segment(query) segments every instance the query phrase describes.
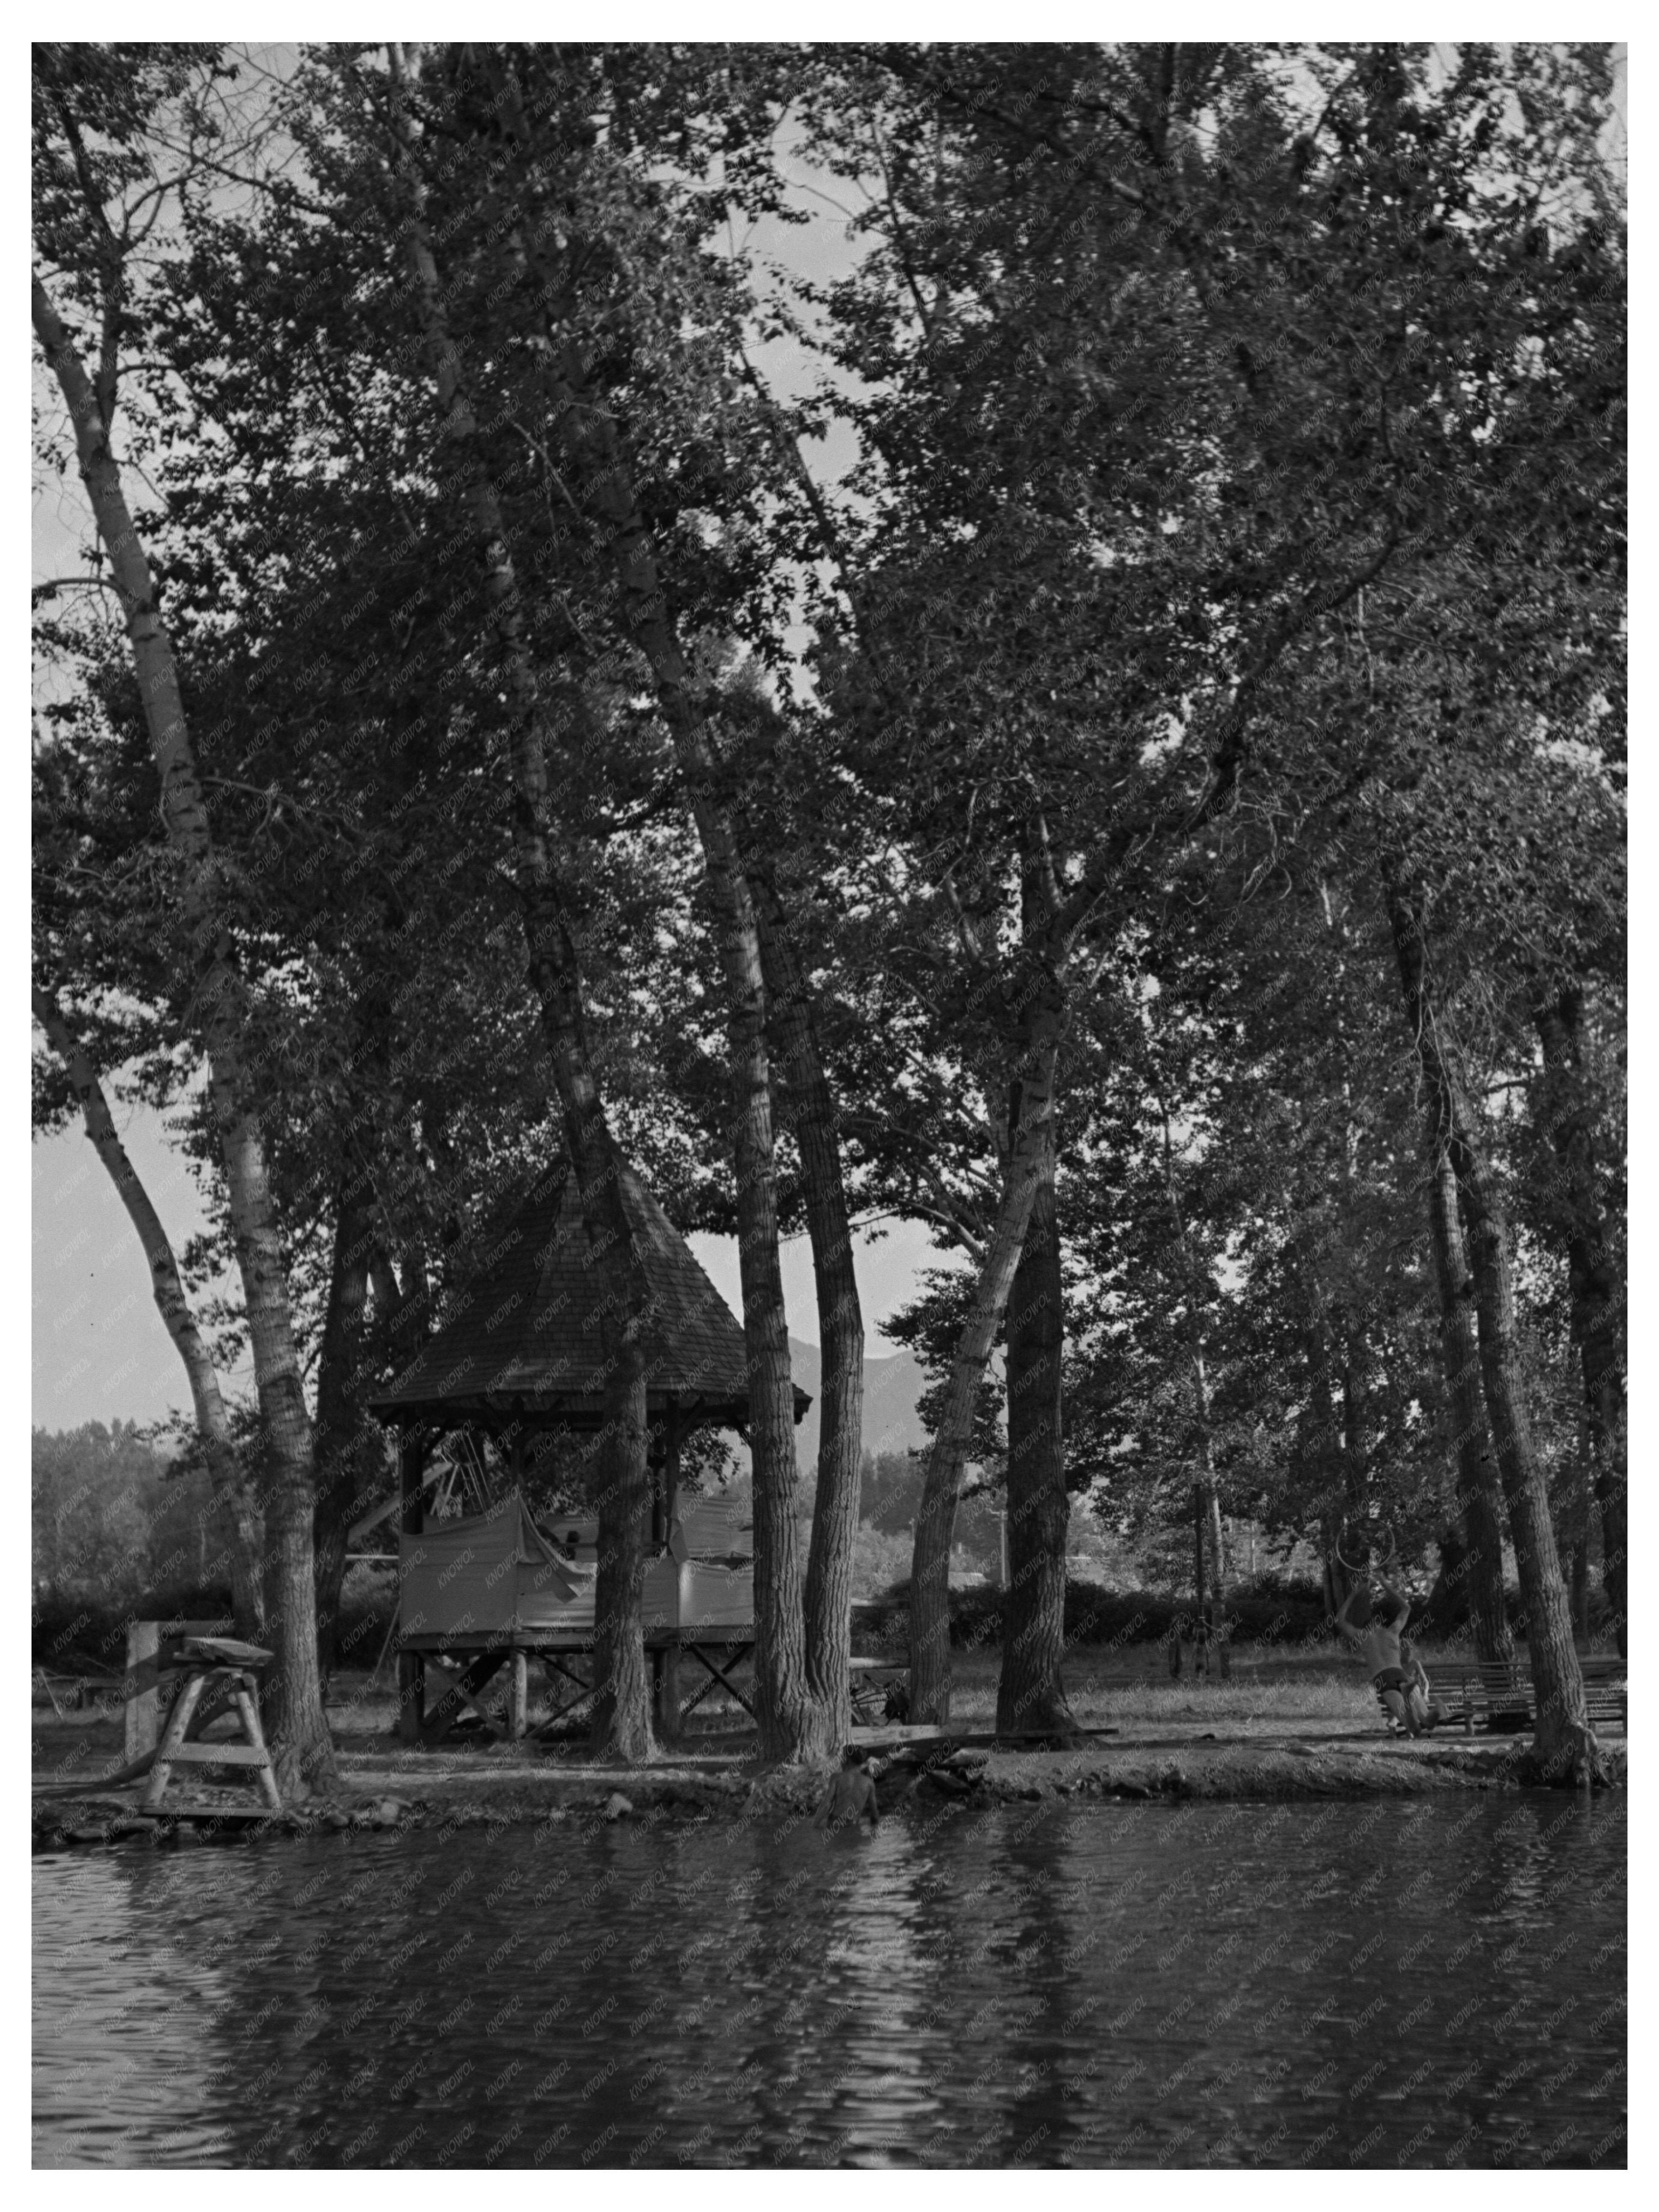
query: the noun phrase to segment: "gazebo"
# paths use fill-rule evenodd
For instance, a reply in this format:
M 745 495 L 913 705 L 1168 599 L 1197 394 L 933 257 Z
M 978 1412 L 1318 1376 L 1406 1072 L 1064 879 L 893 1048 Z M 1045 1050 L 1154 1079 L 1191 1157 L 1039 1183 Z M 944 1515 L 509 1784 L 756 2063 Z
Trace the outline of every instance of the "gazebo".
M 601 1279 L 592 1260 L 574 1171 L 564 1162 L 535 1182 L 497 1222 L 458 1309 L 371 1410 L 398 1434 L 401 1503 L 398 1627 L 399 1725 L 404 1741 L 435 1739 L 502 1665 L 511 1665 L 511 1729 L 523 1731 L 529 1656 L 588 1691 L 578 1668 L 593 1652 L 594 1521 L 563 1512 L 550 1532 L 537 1528 L 517 1485 L 562 1437 L 595 1433 L 602 1422 Z M 689 1706 L 720 1683 L 750 1709 L 731 1675 L 754 1645 L 751 1546 L 716 1498 L 680 1499 L 680 1441 L 699 1426 L 746 1427 L 750 1400 L 744 1331 L 638 1174 L 617 1155 L 617 1173 L 651 1297 L 644 1335 L 653 1497 L 645 1611 L 660 1733 L 671 1741 Z M 426 1462 L 441 1438 L 461 1428 L 491 1438 L 507 1466 L 514 1493 L 466 1521 L 428 1520 Z M 426 1709 L 427 1662 L 441 1654 L 461 1666 L 431 1711 Z M 679 1699 L 678 1661 L 690 1656 L 708 1678 L 684 1708 Z M 798 1422 L 811 1401 L 795 1389 Z

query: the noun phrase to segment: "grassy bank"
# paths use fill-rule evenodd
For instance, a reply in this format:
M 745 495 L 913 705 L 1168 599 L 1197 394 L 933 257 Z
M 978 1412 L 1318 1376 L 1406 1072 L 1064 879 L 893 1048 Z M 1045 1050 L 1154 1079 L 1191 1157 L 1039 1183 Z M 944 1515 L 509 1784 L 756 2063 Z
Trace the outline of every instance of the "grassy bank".
M 1074 1714 L 1082 1728 L 1113 1731 L 1071 1751 L 995 1749 L 940 1783 L 921 1770 L 939 1748 L 884 1766 L 879 1783 L 887 1812 L 902 1818 L 940 1816 L 1020 1800 L 1355 1798 L 1510 1787 L 1527 1738 L 1467 1738 L 1453 1729 L 1413 1742 L 1387 1736 L 1360 1668 L 1326 1650 L 1237 1658 L 1230 1680 L 1171 1680 L 1158 1655 L 1133 1649 L 1076 1655 L 1067 1675 Z M 580 1745 L 515 1744 L 481 1730 L 432 1751 L 410 1750 L 392 1735 L 393 1698 L 362 1674 L 337 1676 L 330 1701 L 344 1792 L 341 1805 L 314 1816 L 335 1826 L 416 1824 L 441 1831 L 447 1826 L 600 1817 L 620 1795 L 629 1817 L 800 1819 L 817 1806 L 825 1785 L 821 1774 L 763 1771 L 735 1707 L 702 1709 L 682 1744 L 647 1769 L 601 1769 L 588 1761 Z M 36 1705 L 33 1717 L 34 1779 L 88 1778 L 119 1767 L 123 1755 L 118 1711 L 53 1714 Z M 36 1843 L 151 1838 L 152 1827 L 134 1819 L 137 1789 L 69 1800 L 35 1801 Z M 998 1662 L 994 1652 L 963 1653 L 956 1662 L 952 1724 L 963 1735 L 988 1735 L 994 1726 Z M 240 1791 L 191 1791 L 193 1802 L 246 1803 Z M 1617 1775 L 1625 1772 L 1625 1744 L 1615 1736 L 1610 1747 Z

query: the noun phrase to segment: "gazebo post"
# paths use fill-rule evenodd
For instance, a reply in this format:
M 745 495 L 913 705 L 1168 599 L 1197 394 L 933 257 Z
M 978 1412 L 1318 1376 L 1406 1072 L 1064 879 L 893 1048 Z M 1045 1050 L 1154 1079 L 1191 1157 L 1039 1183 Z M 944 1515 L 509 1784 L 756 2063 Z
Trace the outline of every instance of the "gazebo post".
M 663 1654 L 658 1698 L 659 1734 L 665 1742 L 678 1742 L 680 1731 L 679 1638 L 682 1616 L 681 1586 L 685 1569 L 677 1564 L 673 1579 L 673 1615 Z M 679 1423 L 678 1402 L 671 1395 L 665 1407 L 663 1461 L 663 1540 L 665 1545 L 672 1533 L 677 1504 L 679 1475 Z
M 665 1543 L 670 1523 L 663 1489 L 666 1455 L 665 1434 L 660 1430 L 648 1432 L 647 1455 L 651 1487 L 649 1538 L 653 1557 Z M 648 1648 L 653 1707 L 659 1717 L 664 1701 L 665 1651 L 660 1642 L 654 1642 Z M 660 1635 L 647 1624 L 647 1636 Z
M 425 1658 L 421 1652 L 399 1650 L 398 1663 L 398 1734 L 404 1745 L 415 1745 L 420 1741 L 424 1716 Z M 398 1429 L 398 1460 L 401 1502 L 400 1528 L 404 1534 L 418 1536 L 421 1532 L 422 1511 L 421 1479 L 425 1455 L 422 1446 L 411 1441 L 406 1431 Z

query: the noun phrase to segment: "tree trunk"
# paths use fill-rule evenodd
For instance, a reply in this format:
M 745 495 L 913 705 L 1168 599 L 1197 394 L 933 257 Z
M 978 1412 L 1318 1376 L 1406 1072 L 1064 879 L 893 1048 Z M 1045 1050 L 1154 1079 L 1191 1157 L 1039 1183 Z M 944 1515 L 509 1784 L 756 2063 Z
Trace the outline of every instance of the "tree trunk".
M 1627 1656 L 1627 1425 L 1624 1330 L 1625 1289 L 1617 1248 L 1601 1200 L 1596 1162 L 1593 1102 L 1587 1097 L 1582 1043 L 1582 1006 L 1577 991 L 1568 988 L 1535 1011 L 1547 1073 L 1538 1097 L 1538 1118 L 1559 1169 L 1549 1210 L 1568 1258 L 1572 1331 L 1579 1349 L 1603 1547 L 1603 1583 L 1622 1656 Z
M 756 1702 L 763 1753 L 775 1759 L 811 1757 L 837 1739 L 845 1721 L 824 1712 L 808 1678 L 795 1509 L 799 1477 L 794 1446 L 794 1406 L 779 1251 L 765 984 L 754 902 L 719 781 L 716 753 L 705 713 L 696 698 L 608 395 L 595 404 L 587 390 L 588 360 L 582 344 L 561 331 L 556 304 L 564 285 L 544 242 L 551 225 L 513 228 L 508 245 L 522 276 L 550 307 L 546 380 L 550 419 L 570 456 L 575 487 L 616 582 L 619 629 L 646 661 L 694 816 L 717 921 L 727 1012 L 732 1128 L 750 1395 L 748 1434 L 753 1463 Z M 530 143 L 533 128 L 509 70 L 495 67 L 493 110 L 502 134 Z M 834 1611 L 833 1583 L 826 1565 L 825 1604 Z
M 1333 1389 L 1328 1339 L 1325 1320 L 1316 1295 L 1304 1282 L 1307 1312 L 1300 1330 L 1310 1378 L 1310 1428 L 1300 1442 L 1300 1449 L 1313 1480 L 1327 1606 L 1333 1620 L 1350 1593 L 1350 1580 L 1336 1549 L 1349 1509 L 1346 1481 L 1346 1468 L 1333 1407 Z
M 315 1607 L 313 1504 L 309 1484 L 302 1490 L 291 1479 L 273 1480 L 265 1511 L 265 1607 L 268 1638 L 276 1650 L 277 1662 L 260 1679 L 260 1706 L 284 1803 L 333 1792 L 339 1786 L 332 1746 L 325 1724 L 313 1726 L 307 1717 L 323 1715 L 323 1682 L 319 1663 Z
M 1538 1711 L 1533 1753 L 1540 1771 L 1549 1780 L 1568 1780 L 1584 1760 L 1589 1736 L 1583 1689 L 1542 1470 L 1532 1437 L 1516 1350 L 1512 1282 L 1506 1229 L 1491 1188 L 1484 1161 L 1468 1141 L 1455 1146 L 1461 1201 L 1474 1262 L 1480 1356 L 1488 1412 L 1508 1505 L 1527 1620 L 1528 1643 Z
M 1218 1614 L 1224 1601 L 1228 1578 L 1228 1571 L 1223 1523 L 1212 1451 L 1206 1448 L 1206 1472 L 1203 1487 L 1206 1529 L 1212 1562 L 1212 1602 Z
M 820 1712 L 821 1748 L 830 1756 L 841 1751 L 850 1712 L 850 1632 L 853 1553 L 858 1522 L 862 1456 L 864 1330 L 854 1262 L 852 1234 L 832 1097 L 811 1019 L 810 1000 L 770 871 L 750 872 L 777 1061 L 787 1079 L 792 1123 L 802 1163 L 823 1355 L 817 1484 L 805 1590 L 805 1657 L 809 1685 Z
M 1570 1571 L 1570 1607 L 1575 1639 L 1587 1642 L 1589 1633 L 1589 1532 L 1587 1528 L 1581 1528 L 1571 1544 Z
M 1224 1571 L 1223 1532 L 1214 1458 L 1212 1412 L 1198 1294 L 1198 1271 L 1176 1175 L 1171 1121 L 1166 1103 L 1158 1100 L 1162 1124 L 1162 1159 L 1165 1192 L 1182 1268 L 1182 1293 L 1194 1383 L 1194 1405 L 1202 1468 L 1198 1511 L 1201 1540 L 1208 1543 L 1212 1565 L 1211 1595 L 1218 1603 L 1222 1594 Z M 1195 1603 L 1200 1622 L 1206 1618 L 1205 1577 L 1201 1549 L 1196 1561 Z
M 201 1439 L 218 1533 L 228 1565 L 238 1632 L 256 1642 L 264 1632 L 261 1536 L 257 1507 L 238 1457 L 216 1368 L 193 1317 L 166 1230 L 121 1141 L 95 1070 L 50 993 L 35 984 L 32 994 L 33 1012 L 65 1067 L 80 1103 L 87 1136 L 98 1154 L 143 1246 L 150 1273 L 153 1299 L 186 1373 L 198 1436 Z
M 1462 1519 L 1444 1522 L 1436 1540 L 1440 1565 L 1424 1607 L 1423 1632 L 1443 1638 L 1450 1638 L 1469 1620 L 1471 1613 L 1468 1548 Z
M 1515 1650 L 1504 1599 L 1502 1553 L 1503 1497 L 1501 1480 L 1492 1454 L 1481 1382 L 1474 1292 L 1459 1217 L 1456 1176 L 1448 1146 L 1437 1145 L 1430 1157 L 1428 1182 L 1431 1239 L 1440 1302 L 1443 1365 L 1457 1455 L 1456 1496 L 1466 1549 L 1458 1568 L 1466 1578 L 1468 1600 L 1477 1654 L 1483 1661 L 1512 1662 Z
M 1507 1228 L 1458 1073 L 1442 1034 L 1429 979 L 1421 905 L 1386 867 L 1383 878 L 1408 1024 L 1423 1070 L 1430 1145 L 1434 1152 L 1444 1146 L 1452 1162 L 1474 1276 L 1479 1351 L 1488 1423 L 1508 1508 L 1522 1590 L 1536 1713 L 1530 1764 L 1541 1778 L 1561 1783 L 1599 1771 L 1549 1506 L 1544 1470 L 1533 1440 L 1518 1358 Z
M 909 1656 L 911 1721 L 944 1725 L 950 1718 L 949 1565 L 955 1518 L 979 1393 L 1012 1291 L 1040 1181 L 1054 1109 L 1062 1006 L 1058 980 L 1048 970 L 1048 988 L 1036 994 L 1027 1013 L 1025 1048 L 1017 1059 L 1009 1150 L 996 1221 L 980 1268 L 972 1305 L 959 1334 L 940 1418 L 928 1454 L 916 1518 L 909 1595 Z M 1010 1572 L 1015 1571 L 1011 1537 Z
M 765 983 L 755 905 L 728 812 L 718 796 L 719 765 L 706 717 L 696 701 L 660 580 L 655 556 L 609 410 L 588 400 L 580 349 L 565 346 L 555 387 L 563 431 L 578 461 L 577 483 L 599 523 L 617 584 L 623 632 L 646 661 L 694 816 L 715 913 L 726 1001 L 732 1146 L 750 1394 L 748 1434 L 753 1471 L 757 1708 L 763 1754 L 776 1760 L 819 1757 L 839 1738 L 845 1720 L 823 1711 L 808 1677 L 796 1508 L 799 1474 L 794 1446 L 794 1405 L 778 1242 L 776 1182 Z
M 325 1683 L 335 1664 L 336 1637 L 349 1530 L 376 1481 L 378 1449 L 364 1423 L 361 1397 L 368 1377 L 364 1370 L 364 1323 L 368 1303 L 370 1258 L 376 1227 L 367 1177 L 352 1168 L 343 1176 L 336 1200 L 336 1224 L 327 1304 L 319 1358 L 317 1393 L 317 1475 L 313 1529 L 319 1673 Z
M 252 1074 L 244 1060 L 245 994 L 229 938 L 216 912 L 215 878 L 219 865 L 185 717 L 170 638 L 161 617 L 150 565 L 128 511 L 105 419 L 78 356 L 37 276 L 32 280 L 33 323 L 59 383 L 74 426 L 79 464 L 122 609 L 161 789 L 161 805 L 169 845 L 181 862 L 180 916 L 195 963 L 191 999 L 201 1011 L 208 1064 L 210 1098 L 226 1184 L 264 1436 L 267 1509 L 266 1633 L 277 1641 L 276 1663 L 269 1679 L 272 1727 L 280 1768 L 331 1789 L 337 1780 L 317 1678 L 314 1590 L 309 1556 L 313 1480 L 313 1442 Z
M 1061 1382 L 1064 1326 L 1061 1256 L 1056 1202 L 1054 1123 L 1051 1113 L 1042 1124 L 1030 1212 L 1007 1308 L 1008 1462 L 1006 1516 L 1009 1581 L 1002 1607 L 1002 1658 L 996 1724 L 999 1734 L 1050 1733 L 1073 1739 L 1077 1729 L 1060 1679 L 1065 1644 L 1066 1536 L 1069 1512 L 1065 1476 Z
M 425 198 L 400 107 L 396 111 L 410 214 L 404 233 L 429 360 L 469 523 L 483 556 L 485 599 L 504 659 L 514 787 L 512 819 L 516 878 L 534 983 L 599 1282 L 605 1379 L 598 1472 L 599 1556 L 595 1600 L 597 1680 L 592 1741 L 599 1756 L 640 1762 L 653 1753 L 642 1620 L 644 1539 L 650 1500 L 647 1389 L 641 1331 L 650 1300 L 586 1038 L 578 959 L 550 856 L 544 708 L 527 637 L 508 534 L 479 441 L 444 310 L 439 272 L 422 216 Z M 401 79 L 396 47 L 390 49 L 394 83 Z

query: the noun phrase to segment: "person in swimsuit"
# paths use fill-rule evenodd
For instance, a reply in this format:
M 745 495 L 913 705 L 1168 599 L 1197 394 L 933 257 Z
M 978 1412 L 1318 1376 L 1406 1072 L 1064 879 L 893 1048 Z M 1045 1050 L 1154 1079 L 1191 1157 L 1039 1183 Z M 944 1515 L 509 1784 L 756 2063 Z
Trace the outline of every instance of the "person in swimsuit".
M 856 1826 L 867 1817 L 872 1827 L 878 1823 L 880 1816 L 874 1784 L 864 1764 L 865 1754 L 860 1748 L 850 1746 L 844 1751 L 842 1769 L 833 1779 L 824 1810 L 825 1825 L 832 1830 L 845 1826 Z
M 1429 1702 L 1427 1677 L 1404 1635 L 1410 1609 L 1408 1599 L 1378 1578 L 1382 1604 L 1370 1601 L 1369 1619 L 1363 1629 L 1347 1617 L 1362 1595 L 1370 1600 L 1368 1587 L 1357 1583 L 1335 1618 L 1339 1632 L 1365 1662 L 1383 1708 L 1395 1729 L 1414 1736 L 1427 1732 L 1447 1717 L 1443 1709 Z
M 1409 1639 L 1402 1635 L 1401 1641 L 1401 1670 L 1407 1679 L 1405 1697 L 1407 1722 L 1416 1721 L 1416 1733 L 1426 1733 L 1451 1717 L 1449 1709 L 1432 1699 L 1429 1678 Z

